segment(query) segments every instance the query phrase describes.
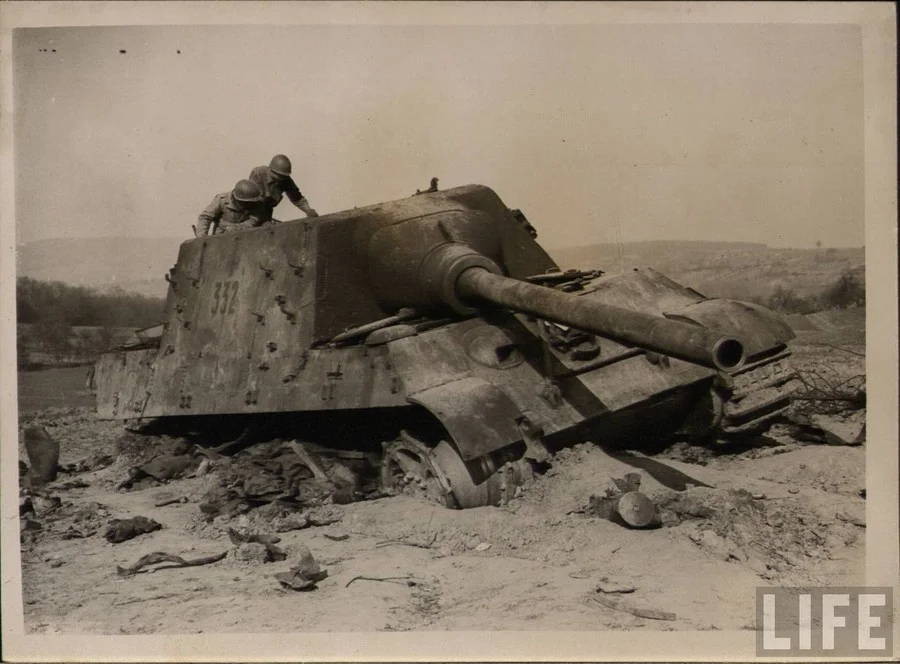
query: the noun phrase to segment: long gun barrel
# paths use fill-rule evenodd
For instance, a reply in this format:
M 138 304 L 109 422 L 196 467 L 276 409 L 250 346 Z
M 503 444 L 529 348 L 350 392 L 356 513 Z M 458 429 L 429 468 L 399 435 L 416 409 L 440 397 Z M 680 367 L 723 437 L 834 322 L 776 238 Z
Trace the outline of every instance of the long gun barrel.
M 484 212 L 451 210 L 412 218 L 377 227 L 367 240 L 368 276 L 375 295 L 385 311 L 396 311 L 405 307 L 426 310 L 451 309 L 462 314 L 473 313 L 475 306 L 490 303 L 568 325 L 634 346 L 725 372 L 737 371 L 744 363 L 744 346 L 739 340 L 698 324 L 676 320 L 608 304 L 502 275 L 503 255 L 496 221 Z M 521 242 L 534 242 L 529 237 Z
M 726 372 L 736 371 L 744 362 L 743 345 L 737 339 L 721 335 L 698 325 L 669 319 L 621 307 L 601 303 L 553 289 L 501 276 L 481 267 L 471 267 L 461 273 L 456 281 L 458 295 L 463 299 L 488 301 L 512 309 L 569 325 L 652 351 Z

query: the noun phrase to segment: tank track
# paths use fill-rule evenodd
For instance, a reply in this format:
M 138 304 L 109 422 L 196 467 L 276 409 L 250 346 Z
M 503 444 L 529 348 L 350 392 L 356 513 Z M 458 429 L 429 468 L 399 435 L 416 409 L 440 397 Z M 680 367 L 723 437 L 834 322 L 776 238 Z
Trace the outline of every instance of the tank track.
M 754 432 L 765 427 L 790 407 L 792 395 L 798 386 L 797 376 L 790 362 L 791 352 L 784 346 L 761 358 L 755 358 L 733 374 L 720 377 L 716 392 L 721 400 L 721 418 L 717 427 L 722 434 L 731 435 Z

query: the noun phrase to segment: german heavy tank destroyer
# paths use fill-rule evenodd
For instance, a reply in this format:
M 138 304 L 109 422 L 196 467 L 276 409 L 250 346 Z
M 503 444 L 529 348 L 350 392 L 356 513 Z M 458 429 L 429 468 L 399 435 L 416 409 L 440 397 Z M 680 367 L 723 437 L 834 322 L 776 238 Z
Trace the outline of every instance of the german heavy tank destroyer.
M 509 493 L 511 476 L 526 461 L 541 465 L 560 445 L 587 440 L 616 446 L 684 437 L 719 438 L 762 430 L 790 404 L 789 327 L 772 312 L 753 304 L 705 297 L 648 268 L 610 276 L 600 270 L 562 271 L 535 240 L 535 231 L 520 211 L 509 209 L 489 187 L 471 185 L 269 227 L 184 241 L 170 274 L 164 321 L 158 334 L 133 347 L 103 354 L 97 365 L 97 411 L 102 419 L 158 419 L 212 431 L 274 421 L 331 445 L 381 454 L 381 482 L 389 491 L 411 482 L 448 507 L 465 508 L 498 503 Z

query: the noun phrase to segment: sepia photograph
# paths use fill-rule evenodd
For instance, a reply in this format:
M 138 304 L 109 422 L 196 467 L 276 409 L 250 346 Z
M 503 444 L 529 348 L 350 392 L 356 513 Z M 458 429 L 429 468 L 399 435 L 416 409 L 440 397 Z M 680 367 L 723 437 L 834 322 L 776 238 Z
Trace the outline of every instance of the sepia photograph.
M 828 609 L 777 623 L 771 638 L 801 645 L 795 655 L 893 655 L 892 589 L 898 587 L 896 11 L 891 3 L 5 3 L 0 14 L 3 59 L 2 201 L 3 656 L 6 661 L 268 659 L 749 659 L 771 653 L 765 589 L 848 589 L 849 607 L 863 606 L 873 587 L 885 592 L 873 638 L 853 644 L 827 635 Z M 824 630 L 803 653 L 804 628 Z

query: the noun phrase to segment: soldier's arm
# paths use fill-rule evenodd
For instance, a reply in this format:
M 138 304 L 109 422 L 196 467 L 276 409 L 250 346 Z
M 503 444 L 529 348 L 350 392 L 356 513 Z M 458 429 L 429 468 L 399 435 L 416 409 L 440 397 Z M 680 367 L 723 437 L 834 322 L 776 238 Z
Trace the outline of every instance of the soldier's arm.
M 202 211 L 198 218 L 198 223 L 196 229 L 196 237 L 201 237 L 207 235 L 213 226 L 218 223 L 222 213 L 220 200 L 217 196 L 208 207 Z
M 280 187 L 288 198 L 294 205 L 298 205 L 299 201 L 303 199 L 303 196 L 293 178 L 289 178 L 280 183 Z
M 292 203 L 309 217 L 317 217 L 318 213 L 310 206 L 307 200 L 302 194 L 293 179 L 290 179 L 285 185 L 284 192 Z

